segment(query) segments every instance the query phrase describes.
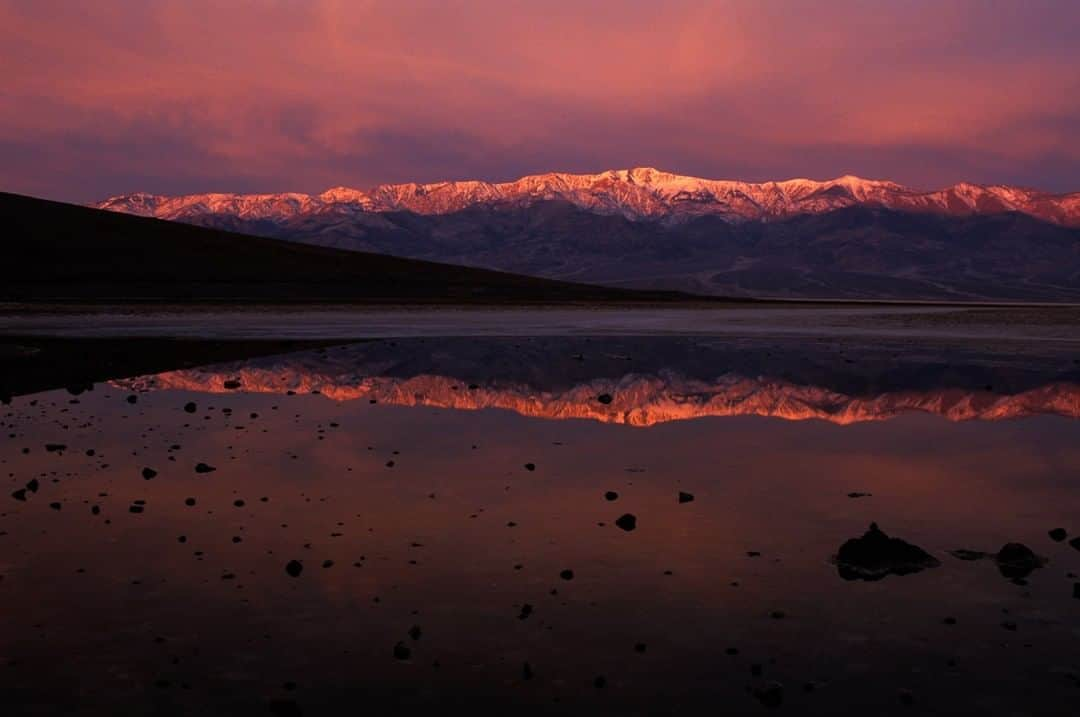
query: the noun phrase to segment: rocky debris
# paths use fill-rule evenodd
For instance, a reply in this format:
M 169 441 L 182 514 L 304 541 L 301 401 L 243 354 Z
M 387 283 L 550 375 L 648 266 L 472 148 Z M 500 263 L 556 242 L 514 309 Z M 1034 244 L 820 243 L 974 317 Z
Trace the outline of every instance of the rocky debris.
M 158 471 L 148 467 L 142 469 L 141 474 L 144 480 L 150 480 L 154 478 L 158 475 Z
M 299 577 L 303 570 L 303 566 L 301 562 L 297 560 L 291 560 L 285 565 L 285 570 L 288 575 L 294 578 Z
M 184 405 L 183 410 L 188 413 L 195 413 L 197 409 L 196 403 L 192 401 L 193 402 L 188 402 Z
M 922 549 L 901 539 L 887 535 L 873 522 L 862 537 L 848 540 L 840 547 L 835 560 L 840 577 L 846 580 L 859 580 L 876 581 L 890 575 L 902 576 L 919 572 L 923 570 L 940 566 L 940 561 Z
M 524 464 L 524 468 L 528 471 L 535 471 L 536 467 L 535 463 L 531 463 L 526 463 Z
M 629 532 L 636 529 L 636 517 L 632 514 L 627 513 L 621 516 L 615 521 L 615 525 L 625 531 Z
M 598 395 L 596 400 L 602 404 L 607 405 L 612 404 L 613 398 L 609 393 L 603 393 Z
M 560 572 L 560 578 L 568 581 L 574 579 L 574 572 L 569 569 L 565 569 Z
M 210 473 L 216 470 L 216 468 L 207 464 L 203 462 L 200 462 L 195 465 L 194 471 L 199 474 L 203 474 Z
M 619 495 L 616 491 L 608 491 L 604 493 L 605 500 L 610 501 L 614 501 L 618 499 Z
M 230 390 L 240 389 L 241 385 L 241 381 L 238 379 L 230 379 L 223 382 L 223 388 Z
M 1067 531 L 1063 528 L 1056 528 L 1048 531 L 1048 536 L 1055 542 L 1063 542 L 1067 537 Z
M 393 647 L 393 654 L 394 658 L 400 661 L 407 661 L 411 656 L 411 650 L 404 642 L 400 641 Z
M 678 491 L 678 503 L 681 504 L 692 502 L 695 500 L 695 496 L 690 493 L 682 491 Z
M 854 499 L 866 497 L 871 497 L 873 493 L 865 492 L 859 492 L 849 492 L 847 495 L 848 498 Z

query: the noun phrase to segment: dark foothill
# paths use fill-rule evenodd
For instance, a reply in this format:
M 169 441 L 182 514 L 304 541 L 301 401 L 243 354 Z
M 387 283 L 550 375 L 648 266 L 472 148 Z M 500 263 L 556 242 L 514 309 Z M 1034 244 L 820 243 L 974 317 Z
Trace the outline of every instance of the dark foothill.
M 393 655 L 395 659 L 403 661 L 408 660 L 411 655 L 411 649 L 403 642 L 399 641 L 393 648 Z
M 612 403 L 613 397 L 607 393 L 603 393 L 597 396 L 597 401 L 603 404 L 607 405 Z
M 695 498 L 693 494 L 686 492 L 680 491 L 678 494 L 678 503 L 683 504 L 688 503 L 694 501 Z
M 619 517 L 615 522 L 616 526 L 627 532 L 635 530 L 636 526 L 636 517 L 632 514 L 627 513 Z
M 295 578 L 299 577 L 303 570 L 303 566 L 301 562 L 296 560 L 291 560 L 285 565 L 285 570 L 288 575 Z
M 230 390 L 237 389 L 241 387 L 241 382 L 237 379 L 231 379 L 223 382 L 223 387 Z
M 1038 556 L 1025 545 L 1018 543 L 1008 543 L 1002 547 L 994 557 L 996 563 L 1000 572 L 1005 578 L 1020 579 L 1027 577 L 1034 570 L 1045 566 L 1046 560 Z
M 613 491 L 608 491 L 603 495 L 607 501 L 613 501 L 617 500 L 619 496 L 617 492 Z
M 194 402 L 187 402 L 184 406 L 183 410 L 188 413 L 195 413 L 197 409 L 197 404 Z
M 774 681 L 768 681 L 762 683 L 753 685 L 750 689 L 751 693 L 762 705 L 768 709 L 778 709 L 783 703 L 784 689 L 781 683 Z
M 196 464 L 194 469 L 196 473 L 200 474 L 204 474 L 212 472 L 216 470 L 216 468 L 205 463 L 200 462 Z
M 836 564 L 840 577 L 845 580 L 862 580 L 873 581 L 880 580 L 889 575 L 906 575 L 919 572 L 925 569 L 938 567 L 941 563 L 926 551 L 899 538 L 890 537 L 880 530 L 876 523 L 872 523 L 867 531 L 862 537 L 848 540 L 841 546 L 836 557 Z
M 150 480 L 154 478 L 158 475 L 157 471 L 151 468 L 147 467 L 142 469 L 142 477 L 146 480 Z
M 528 463 L 524 464 L 524 468 L 529 471 L 534 471 L 536 467 L 535 464 L 530 462 L 531 463 Z
M 571 569 L 566 569 L 560 572 L 560 578 L 568 581 L 574 579 L 574 573 Z

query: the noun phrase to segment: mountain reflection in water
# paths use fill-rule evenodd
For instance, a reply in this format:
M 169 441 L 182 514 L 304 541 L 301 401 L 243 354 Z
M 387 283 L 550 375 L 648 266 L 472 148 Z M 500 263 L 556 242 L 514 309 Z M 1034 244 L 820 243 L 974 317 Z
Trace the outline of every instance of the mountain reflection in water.
M 139 390 L 172 389 L 201 392 L 319 393 L 335 401 L 363 399 L 386 404 L 471 410 L 495 408 L 546 419 L 585 419 L 639 426 L 710 416 L 759 415 L 793 420 L 820 419 L 839 424 L 884 420 L 914 410 L 956 420 L 995 420 L 1041 414 L 1080 417 L 1080 369 L 1070 357 L 1012 357 L 1008 352 L 978 349 L 912 347 L 909 343 L 852 344 L 826 340 L 811 342 L 694 337 L 628 337 L 603 339 L 545 337 L 380 340 L 120 380 L 116 385 Z

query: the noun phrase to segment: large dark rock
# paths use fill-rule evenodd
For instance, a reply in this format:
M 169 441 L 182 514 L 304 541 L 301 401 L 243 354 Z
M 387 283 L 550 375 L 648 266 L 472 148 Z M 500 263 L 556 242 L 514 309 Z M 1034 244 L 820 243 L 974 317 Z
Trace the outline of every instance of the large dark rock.
M 1028 547 L 1019 543 L 1008 543 L 1002 547 L 994 557 L 999 570 L 1004 577 L 1012 579 L 1019 579 L 1027 577 L 1034 570 L 1042 567 L 1047 563 L 1045 559 L 1038 556 Z
M 862 537 L 848 540 L 840 548 L 836 557 L 836 564 L 840 577 L 846 580 L 879 580 L 889 575 L 905 575 L 940 566 L 940 561 L 922 549 L 903 540 L 887 535 L 873 522 Z

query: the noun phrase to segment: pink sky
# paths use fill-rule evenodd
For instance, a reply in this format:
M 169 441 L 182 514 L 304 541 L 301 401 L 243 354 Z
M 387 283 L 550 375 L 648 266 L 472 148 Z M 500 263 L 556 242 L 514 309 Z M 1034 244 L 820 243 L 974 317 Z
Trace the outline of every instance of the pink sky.
M 514 0 L 228 0 L 0 0 L 0 190 L 85 202 L 129 191 L 320 191 L 330 186 L 469 178 L 500 180 L 552 170 L 588 172 L 642 165 L 709 177 L 757 180 L 856 174 L 932 188 L 957 181 L 1016 183 L 1060 191 L 1080 189 L 1080 3 L 1051 0 L 924 2 L 915 1 L 549 2 Z

